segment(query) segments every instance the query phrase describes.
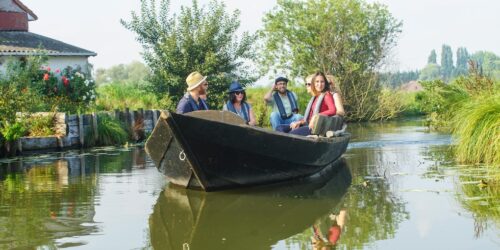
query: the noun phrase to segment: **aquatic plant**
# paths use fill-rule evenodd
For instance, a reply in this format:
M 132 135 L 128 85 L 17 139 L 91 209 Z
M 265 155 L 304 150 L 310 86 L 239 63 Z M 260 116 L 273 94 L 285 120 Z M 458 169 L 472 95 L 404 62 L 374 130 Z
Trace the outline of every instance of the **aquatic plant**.
M 500 166 L 500 94 L 490 96 L 488 95 L 482 95 L 464 104 L 455 115 L 452 121 L 452 129 L 453 135 L 457 138 L 456 155 L 457 160 L 461 162 L 473 163 L 482 162 L 495 165 Z
M 124 129 L 119 121 L 113 118 L 107 114 L 103 113 L 104 114 L 98 114 L 97 124 L 98 129 L 97 144 L 100 145 L 121 145 L 125 144 L 128 140 L 129 136 L 125 129 Z

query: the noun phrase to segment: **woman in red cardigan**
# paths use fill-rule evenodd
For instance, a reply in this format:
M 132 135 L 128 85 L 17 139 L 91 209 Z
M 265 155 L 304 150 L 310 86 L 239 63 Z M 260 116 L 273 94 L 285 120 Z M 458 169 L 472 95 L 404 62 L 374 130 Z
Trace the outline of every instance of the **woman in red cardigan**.
M 304 115 L 304 119 L 294 122 L 290 124 L 291 131 L 289 132 L 292 134 L 302 135 L 306 136 L 311 134 L 311 130 L 313 125 L 309 123 L 312 117 L 317 114 L 321 115 L 332 116 L 336 115 L 336 109 L 334 100 L 332 95 L 329 90 L 329 85 L 326 76 L 321 72 L 317 72 L 313 77 L 312 81 L 313 87 L 311 88 L 312 96 L 307 107 Z

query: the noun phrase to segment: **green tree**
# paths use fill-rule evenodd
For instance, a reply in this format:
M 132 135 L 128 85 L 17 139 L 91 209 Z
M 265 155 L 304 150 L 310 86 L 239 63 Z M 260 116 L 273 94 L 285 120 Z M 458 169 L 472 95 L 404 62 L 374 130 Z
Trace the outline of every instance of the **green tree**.
M 107 69 L 102 68 L 96 69 L 96 81 L 98 85 L 101 84 L 115 82 L 127 83 L 135 85 L 140 85 L 144 84 L 146 80 L 149 75 L 149 70 L 147 66 L 142 63 L 138 61 L 134 61 L 128 64 L 121 64 L 113 66 Z
M 418 79 L 424 81 L 428 81 L 433 80 L 440 79 L 441 75 L 441 68 L 439 65 L 435 64 L 427 64 L 425 68 L 421 70 L 420 74 Z
M 470 58 L 469 54 L 466 48 L 464 47 L 459 47 L 457 50 L 456 55 L 457 59 L 456 60 L 456 67 L 453 75 L 456 76 L 464 75 L 468 74 L 468 62 Z
M 380 90 L 375 72 L 381 65 L 382 60 L 387 56 L 388 50 L 395 46 L 397 37 L 400 32 L 402 23 L 394 18 L 385 6 L 377 3 L 369 4 L 362 0 L 312 0 L 302 1 L 278 0 L 276 7 L 263 18 L 264 28 L 261 33 L 263 40 L 263 52 L 261 58 L 262 71 L 275 70 L 285 70 L 290 72 L 292 76 L 302 77 L 318 70 L 337 76 L 341 90 L 345 98 L 345 104 L 350 118 L 356 120 L 367 119 L 374 110 L 374 105 L 377 101 L 377 96 Z
M 470 56 L 471 60 L 472 60 L 483 69 L 483 73 L 496 79 L 500 79 L 500 57 L 494 53 L 493 52 L 483 51 L 479 51 L 477 52 L 476 52 Z
M 180 13 L 171 15 L 170 0 L 160 0 L 159 10 L 156 8 L 157 0 L 141 0 L 141 9 L 139 13 L 133 12 L 130 21 L 120 20 L 124 26 L 135 33 L 144 50 L 143 54 L 144 60 L 151 70 L 152 74 L 149 80 L 151 84 L 151 89 L 160 98 L 169 99 L 169 103 L 176 104 L 186 90 L 185 78 L 193 71 L 198 71 L 209 77 L 209 102 L 212 108 L 220 108 L 229 84 L 231 80 L 237 79 L 244 85 L 256 80 L 256 76 L 248 66 L 248 62 L 255 58 L 253 46 L 256 36 L 245 32 L 239 40 L 235 33 L 240 25 L 238 10 L 228 15 L 224 2 L 213 0 L 209 3 L 208 8 L 198 6 L 198 2 L 193 0 L 191 7 L 182 6 Z
M 453 53 L 451 47 L 445 44 L 442 45 L 441 58 L 441 70 L 442 76 L 445 80 L 449 80 L 451 78 L 453 71 L 454 68 L 453 63 Z
M 428 58 L 428 64 L 437 64 L 437 58 L 436 51 L 433 49 L 431 52 L 431 53 Z

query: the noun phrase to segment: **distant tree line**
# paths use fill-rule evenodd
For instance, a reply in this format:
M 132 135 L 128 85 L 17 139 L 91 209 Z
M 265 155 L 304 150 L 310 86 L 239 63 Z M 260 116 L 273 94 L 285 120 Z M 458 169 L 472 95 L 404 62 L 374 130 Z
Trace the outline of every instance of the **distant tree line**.
M 441 50 L 440 62 L 438 65 L 438 60 L 437 53 L 435 49 L 431 51 L 428 57 L 427 64 L 423 69 L 411 71 L 403 71 L 383 73 L 379 74 L 379 80 L 384 87 L 397 88 L 404 84 L 414 80 L 428 81 L 433 80 L 441 80 L 448 82 L 460 76 L 464 76 L 468 74 L 470 65 L 469 63 L 473 63 L 480 73 L 495 79 L 500 79 L 500 57 L 492 52 L 484 51 L 480 51 L 470 54 L 466 47 L 460 47 L 456 50 L 455 57 L 453 55 L 453 50 L 449 45 L 443 44 Z
M 467 75 L 469 71 L 469 63 L 473 63 L 478 69 L 480 73 L 498 79 L 500 76 L 500 57 L 492 52 L 484 51 L 479 51 L 470 55 L 468 51 L 465 47 L 459 47 L 456 51 L 455 58 L 454 60 L 452 49 L 449 45 L 443 44 L 441 51 L 440 65 L 437 62 L 436 50 L 432 50 L 428 58 L 427 64 L 420 72 L 419 80 L 433 80 L 440 79 L 447 82 L 457 77 Z
M 96 84 L 100 85 L 108 83 L 128 83 L 137 85 L 141 85 L 145 84 L 147 80 L 150 75 L 150 71 L 148 67 L 142 63 L 138 61 L 134 61 L 128 64 L 120 64 L 112 66 L 108 68 L 98 68 L 95 73 Z

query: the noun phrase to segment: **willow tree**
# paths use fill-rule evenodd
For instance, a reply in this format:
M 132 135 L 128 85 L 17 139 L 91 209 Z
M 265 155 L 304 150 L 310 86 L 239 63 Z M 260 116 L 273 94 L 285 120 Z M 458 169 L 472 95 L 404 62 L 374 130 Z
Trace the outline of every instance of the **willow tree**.
M 261 61 L 264 70 L 285 70 L 291 72 L 292 76 L 303 77 L 318 70 L 337 76 L 349 116 L 356 120 L 367 119 L 376 107 L 379 88 L 376 77 L 376 73 L 390 49 L 396 45 L 396 39 L 401 30 L 402 23 L 394 18 L 385 6 L 377 3 L 368 4 L 361 0 L 305 0 L 301 1 L 279 0 L 277 6 L 264 16 L 264 28 L 260 34 L 263 38 L 264 48 Z
M 133 12 L 130 21 L 121 20 L 122 24 L 128 29 L 136 33 L 137 39 L 143 47 L 143 59 L 153 72 L 149 80 L 151 84 L 151 90 L 161 98 L 169 100 L 170 105 L 165 108 L 173 108 L 186 90 L 185 78 L 193 71 L 198 71 L 209 77 L 209 101 L 214 108 L 221 106 L 223 97 L 231 80 L 236 79 L 245 84 L 255 80 L 253 73 L 249 68 L 247 62 L 255 57 L 252 47 L 256 36 L 245 32 L 240 39 L 236 36 L 236 32 L 240 25 L 239 10 L 227 14 L 224 3 L 213 0 L 206 6 L 199 7 L 197 1 L 193 0 L 190 7 L 182 6 L 179 13 L 171 13 L 170 0 L 160 0 L 158 9 L 156 0 L 141 0 L 141 9 L 139 13 Z

